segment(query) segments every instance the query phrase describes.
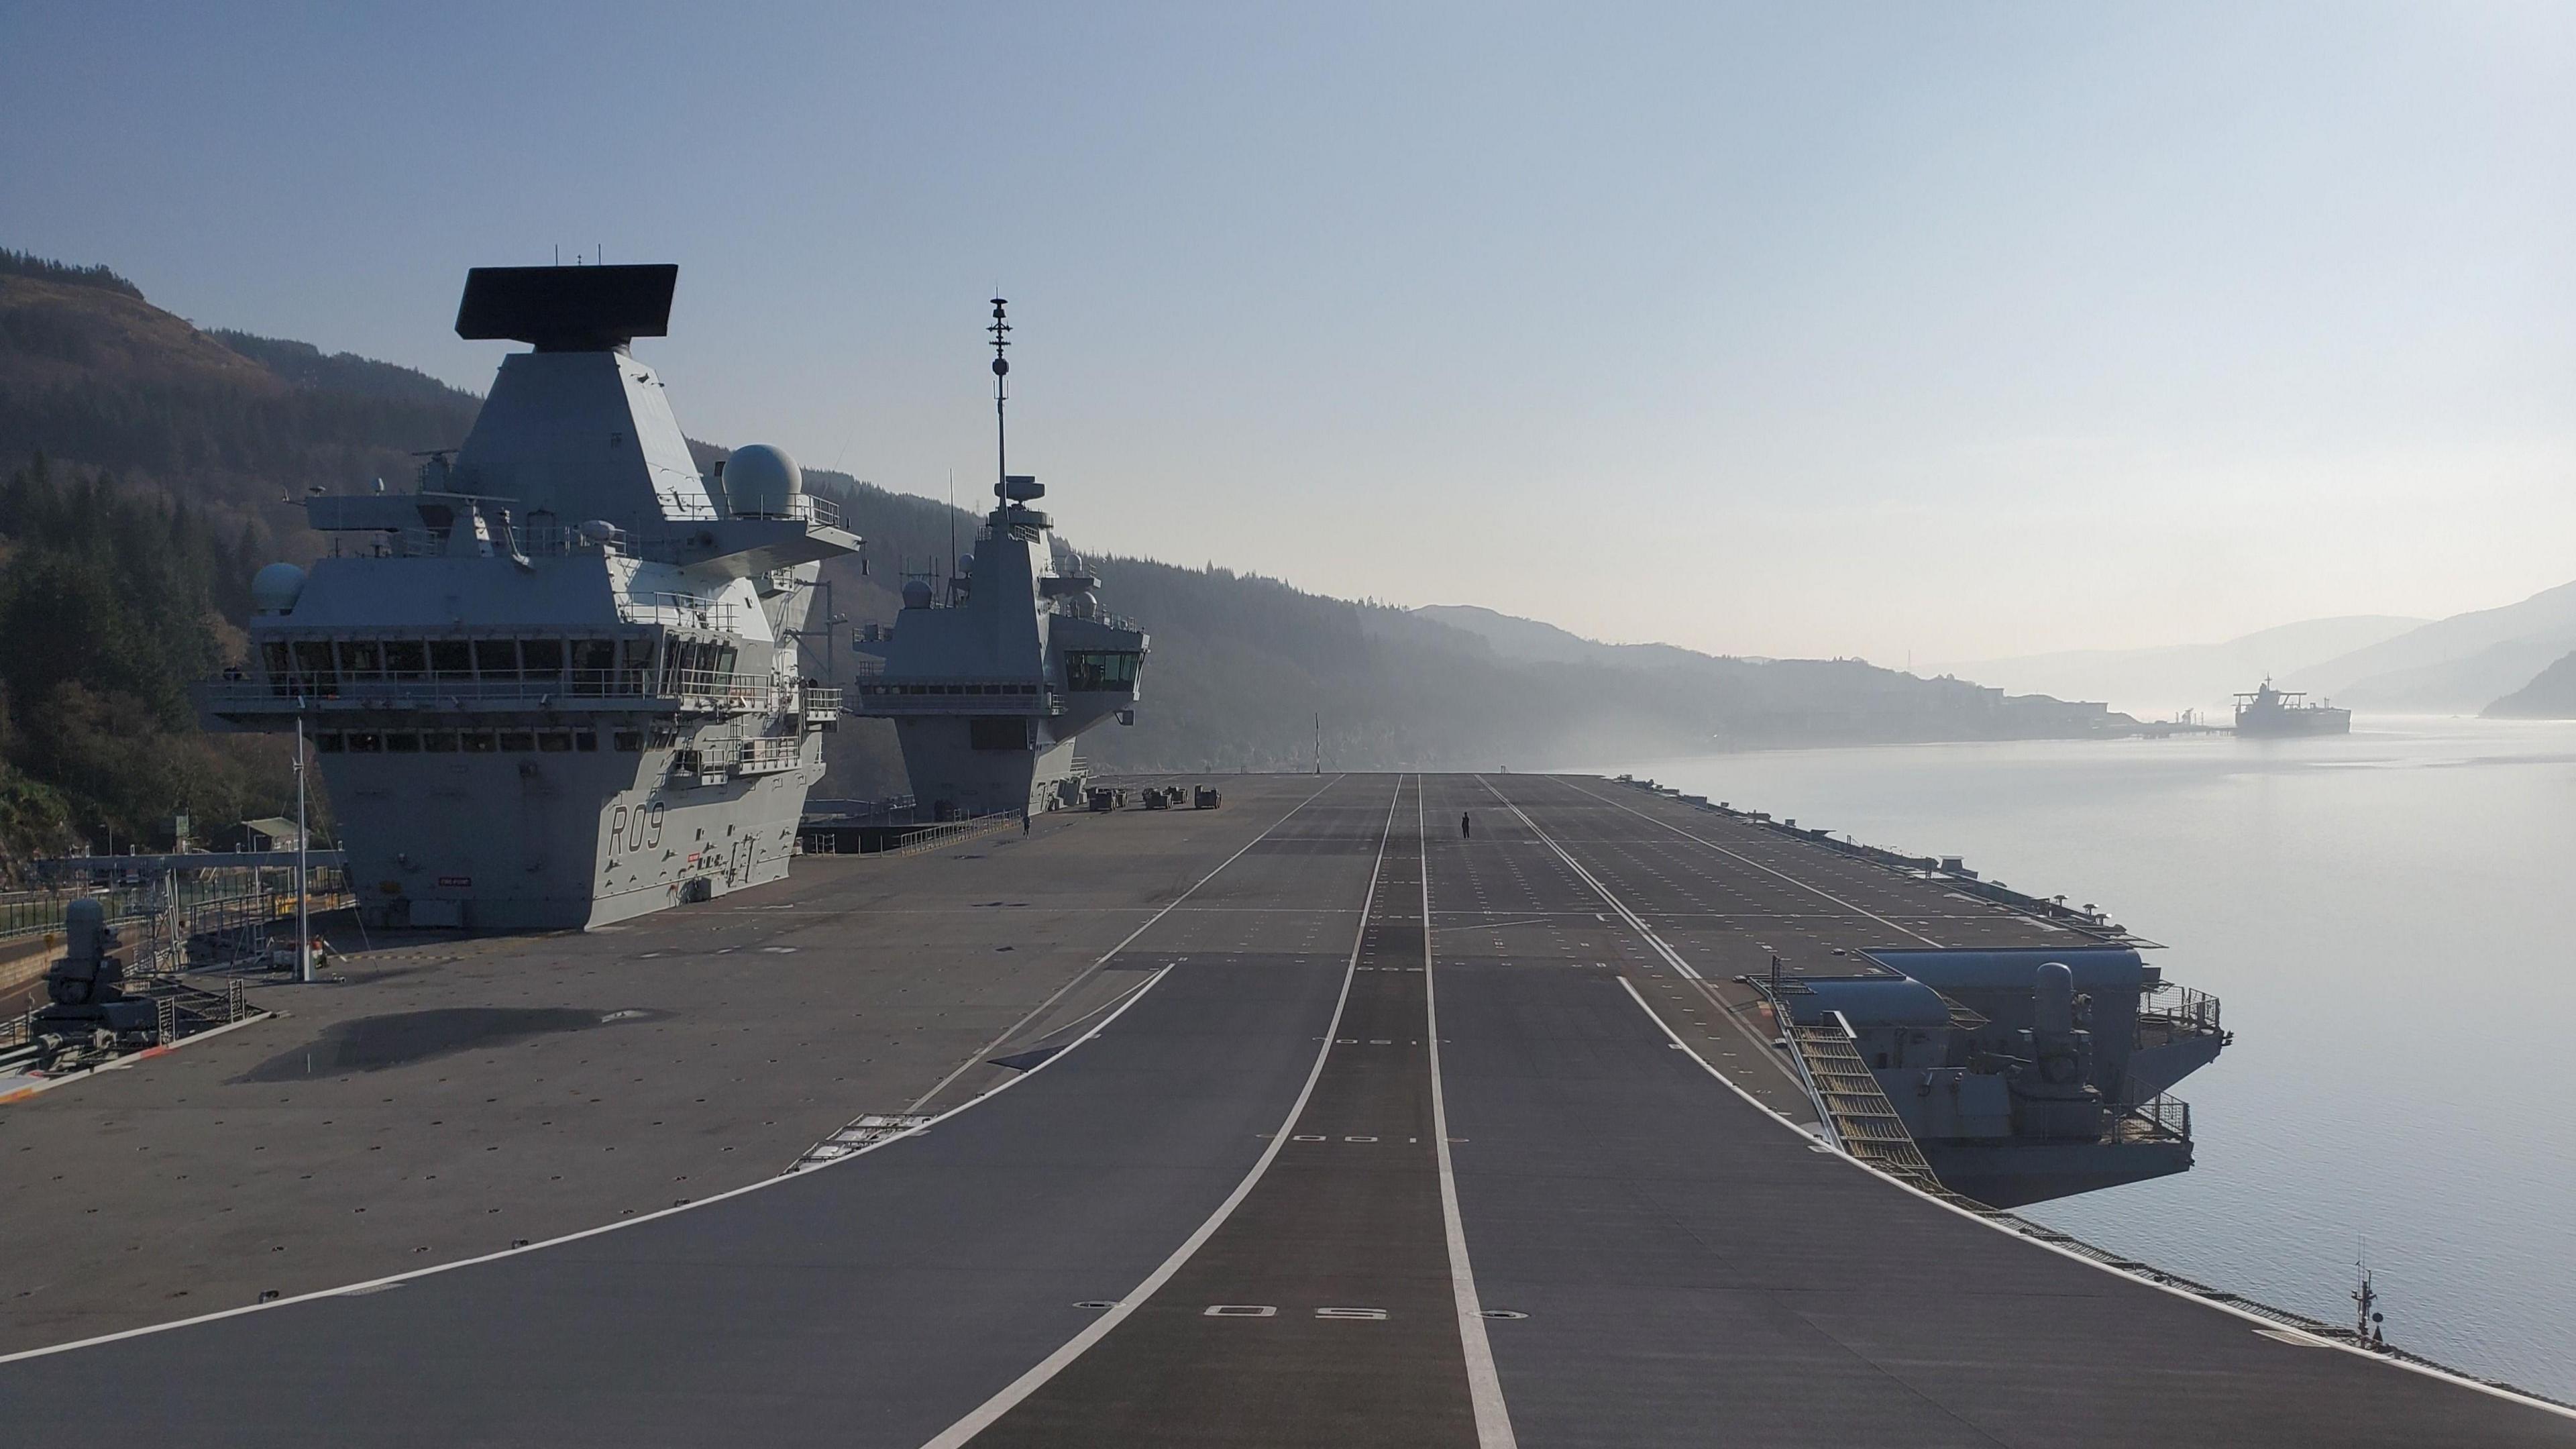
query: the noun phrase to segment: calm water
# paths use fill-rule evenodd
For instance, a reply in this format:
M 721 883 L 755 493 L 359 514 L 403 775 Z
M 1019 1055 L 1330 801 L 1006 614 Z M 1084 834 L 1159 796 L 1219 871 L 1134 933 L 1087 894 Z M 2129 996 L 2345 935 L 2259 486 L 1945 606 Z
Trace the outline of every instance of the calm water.
M 2576 1395 L 2576 889 L 2576 724 L 2362 718 L 2349 738 L 2016 743 L 1745 754 L 1609 766 L 1909 852 L 1951 854 L 2023 891 L 2095 903 L 2167 949 L 2149 954 L 2171 980 L 2220 994 L 2236 1045 L 2177 1089 L 2194 1107 L 2198 1165 L 2190 1174 L 2039 1206 L 2029 1216 L 2203 1280 L 2342 1323 L 2358 1259 L 2375 1269 L 2392 1342 L 2566 1399 Z

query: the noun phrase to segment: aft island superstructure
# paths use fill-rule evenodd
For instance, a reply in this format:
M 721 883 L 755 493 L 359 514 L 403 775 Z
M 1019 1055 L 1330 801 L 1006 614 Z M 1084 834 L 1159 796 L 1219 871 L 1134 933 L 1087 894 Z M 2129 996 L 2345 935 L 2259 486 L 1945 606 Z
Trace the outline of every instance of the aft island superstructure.
M 1056 555 L 1049 515 L 1031 506 L 1047 492 L 1035 476 L 1008 473 L 1004 416 L 1009 368 L 1006 300 L 995 298 L 991 327 L 998 444 L 994 507 L 954 575 L 906 579 L 900 617 L 891 630 L 873 630 L 857 642 L 866 655 L 855 713 L 894 720 L 914 796 L 941 818 L 1035 813 L 1077 804 L 1076 735 L 1108 717 L 1131 723 L 1149 637 L 1138 625 L 1101 610 L 1098 578 L 1074 555 Z
M 829 503 L 805 494 L 797 465 L 778 449 L 754 445 L 701 473 L 653 369 L 630 355 L 632 338 L 665 334 L 676 266 L 483 268 L 470 272 L 456 327 L 465 339 L 527 341 L 534 350 L 508 356 L 462 450 L 429 458 L 412 492 L 311 496 L 304 507 L 332 550 L 309 570 L 273 564 L 256 580 L 251 669 L 202 687 L 203 712 L 230 727 L 307 732 L 332 795 L 363 916 L 379 924 L 516 928 L 594 926 L 784 876 L 806 793 L 823 773 L 819 736 L 838 718 L 839 693 L 816 680 L 799 646 L 822 562 L 860 549 Z

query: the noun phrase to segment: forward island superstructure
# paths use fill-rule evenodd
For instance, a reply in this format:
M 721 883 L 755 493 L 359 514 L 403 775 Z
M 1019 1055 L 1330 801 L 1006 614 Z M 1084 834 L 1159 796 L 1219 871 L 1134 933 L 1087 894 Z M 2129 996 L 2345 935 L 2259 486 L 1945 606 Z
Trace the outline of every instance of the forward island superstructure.
M 822 562 L 861 547 L 782 451 L 754 445 L 701 473 L 653 369 L 630 355 L 633 337 L 664 335 L 678 269 L 665 265 L 474 269 L 456 323 L 462 338 L 529 342 L 534 350 L 507 356 L 463 449 L 429 457 L 413 492 L 311 496 L 303 506 L 332 549 L 309 570 L 274 563 L 256 580 L 251 667 L 200 687 L 208 720 L 233 728 L 306 731 L 332 794 L 362 915 L 373 924 L 491 928 L 591 927 L 784 876 L 806 793 L 823 773 L 819 736 L 837 720 L 840 694 L 812 677 L 799 645 Z
M 1081 775 L 1073 752 L 1079 732 L 1110 717 L 1131 723 L 1149 637 L 1138 625 L 1101 610 L 1098 578 L 1074 554 L 1056 554 L 1050 516 L 1032 506 L 1047 491 L 1035 476 L 1008 473 L 1004 416 L 1009 368 L 1006 301 L 995 297 L 991 325 L 997 428 L 996 502 L 954 575 L 909 577 L 903 584 L 902 611 L 892 630 L 871 630 L 856 642 L 863 656 L 856 714 L 894 720 L 914 797 L 941 819 L 1034 813 L 1076 805 Z

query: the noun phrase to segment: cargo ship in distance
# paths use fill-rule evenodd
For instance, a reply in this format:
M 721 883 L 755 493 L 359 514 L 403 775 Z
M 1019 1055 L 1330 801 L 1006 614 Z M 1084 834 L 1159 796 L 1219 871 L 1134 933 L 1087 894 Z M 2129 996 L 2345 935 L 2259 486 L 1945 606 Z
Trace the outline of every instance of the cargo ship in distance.
M 2325 702 L 2307 703 L 2305 693 L 2276 690 L 2268 676 L 2256 691 L 2236 694 L 2235 727 L 2239 735 L 2274 737 L 2350 733 L 2351 711 Z
M 819 737 L 838 720 L 840 693 L 813 678 L 799 645 L 823 561 L 861 549 L 829 503 L 805 494 L 797 465 L 780 449 L 752 445 L 701 473 L 653 369 L 630 355 L 632 338 L 666 334 L 676 265 L 474 268 L 455 325 L 461 338 L 530 343 L 506 359 L 461 451 L 431 456 L 411 493 L 324 494 L 303 500 L 310 524 L 332 543 L 311 569 L 273 563 L 255 579 L 251 668 L 200 686 L 199 707 L 212 727 L 308 733 L 342 821 L 350 876 L 369 924 L 395 927 L 588 928 L 784 877 L 807 792 L 823 773 Z

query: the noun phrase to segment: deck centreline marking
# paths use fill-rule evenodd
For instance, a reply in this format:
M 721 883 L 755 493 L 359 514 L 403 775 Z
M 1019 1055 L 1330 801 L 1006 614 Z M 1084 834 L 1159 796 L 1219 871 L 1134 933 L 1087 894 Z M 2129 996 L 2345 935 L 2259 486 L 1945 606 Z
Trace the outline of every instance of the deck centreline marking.
M 1420 855 L 1423 932 L 1423 984 L 1432 1109 L 1444 1225 L 1450 1259 L 1456 1307 L 1480 1449 L 1517 1449 L 1508 1407 L 1488 1339 L 1485 1313 L 1475 1281 L 1456 1187 L 1451 1139 L 1443 1089 L 1436 984 L 1436 965 L 1432 944 L 1428 831 L 1423 789 L 1417 788 L 1417 845 Z
M 1306 1082 L 1281 1125 L 1250 1170 L 1223 1203 L 1141 1283 L 1085 1329 L 1031 1369 L 926 1443 L 923 1449 L 954 1449 L 992 1433 L 988 1443 L 1008 1442 L 1007 1418 L 1049 1387 L 1155 1298 L 1236 1214 L 1287 1148 L 1331 1061 L 1369 936 L 1370 913 L 1364 908 L 1345 970 L 1341 993 Z M 1391 795 L 1386 825 L 1380 829 L 1377 856 L 1363 901 L 1373 905 L 1384 870 L 1387 846 L 1402 788 L 1400 779 Z M 1201 1315 L 1275 1317 L 1275 1305 L 1211 1304 Z M 1245 1316 L 1215 1310 L 1240 1305 L 1256 1310 Z
M 1191 1258 L 1124 1325 L 976 1438 L 979 1445 L 1508 1445 L 1488 1432 L 1460 1326 L 1460 1258 L 1444 1215 L 1430 1057 L 1419 804 L 1405 823 L 1400 794 L 1420 784 L 1401 780 L 1353 966 L 1344 1015 L 1313 1088 L 1267 1173 Z

